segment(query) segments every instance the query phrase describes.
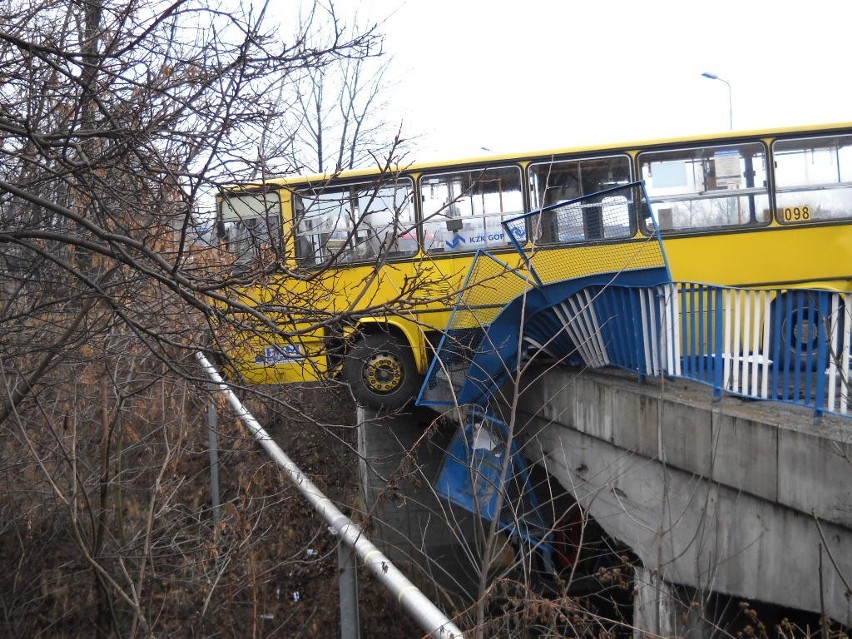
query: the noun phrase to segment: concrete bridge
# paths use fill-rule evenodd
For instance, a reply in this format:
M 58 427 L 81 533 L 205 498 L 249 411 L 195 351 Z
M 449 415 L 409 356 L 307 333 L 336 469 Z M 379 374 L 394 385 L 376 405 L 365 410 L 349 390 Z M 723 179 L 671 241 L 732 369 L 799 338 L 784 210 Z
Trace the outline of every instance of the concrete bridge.
M 852 623 L 852 425 L 847 418 L 813 415 L 813 411 L 779 403 L 708 397 L 707 388 L 684 380 L 653 379 L 639 385 L 629 373 L 579 371 L 557 367 L 540 376 L 530 372 L 531 385 L 524 387 L 516 419 L 529 443 L 525 453 L 559 480 L 611 535 L 623 541 L 638 555 L 644 567 L 667 582 L 826 614 L 848 626 Z
M 847 417 L 814 415 L 813 410 L 780 403 L 714 396 L 707 386 L 681 379 L 656 378 L 639 383 L 635 375 L 621 371 L 557 367 L 528 370 L 514 410 L 495 408 L 517 434 L 524 456 L 554 478 L 611 537 L 624 543 L 638 556 L 634 625 L 663 636 L 685 635 L 684 614 L 711 591 L 826 614 L 847 626 L 852 623 L 852 424 Z M 475 535 L 476 519 L 440 502 L 432 490 L 448 439 L 439 428 L 417 447 L 435 414 L 422 411 L 387 422 L 375 422 L 375 414 L 362 409 L 359 448 L 365 460 L 362 475 L 368 509 L 372 507 L 380 535 L 389 540 L 397 559 L 416 560 L 447 583 L 463 586 L 475 582 L 478 565 L 465 540 Z

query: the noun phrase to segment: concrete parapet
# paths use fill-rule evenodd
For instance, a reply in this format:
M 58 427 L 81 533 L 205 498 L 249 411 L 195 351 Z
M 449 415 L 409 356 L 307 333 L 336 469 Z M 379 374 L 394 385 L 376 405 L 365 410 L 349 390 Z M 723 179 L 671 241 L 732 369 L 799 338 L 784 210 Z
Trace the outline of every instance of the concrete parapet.
M 852 604 L 846 584 L 852 583 L 852 421 L 838 417 L 815 418 L 809 410 L 770 402 L 743 401 L 729 397 L 713 402 L 707 387 L 683 381 L 653 380 L 640 384 L 629 374 L 556 368 L 543 375 L 532 373 L 535 382 L 523 390 L 517 418 L 528 440 L 526 455 L 543 466 L 590 511 L 608 533 L 631 546 L 645 565 L 669 582 L 778 604 L 828 614 L 847 626 L 852 620 Z

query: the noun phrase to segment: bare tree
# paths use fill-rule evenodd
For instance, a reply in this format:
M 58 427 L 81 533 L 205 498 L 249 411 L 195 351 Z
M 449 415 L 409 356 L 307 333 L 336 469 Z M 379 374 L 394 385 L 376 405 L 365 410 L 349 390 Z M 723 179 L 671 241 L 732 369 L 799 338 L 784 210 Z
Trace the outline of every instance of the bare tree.
M 303 172 L 334 173 L 359 166 L 372 165 L 391 151 L 399 152 L 399 145 L 392 142 L 394 137 L 389 124 L 382 116 L 389 91 L 386 75 L 390 60 L 384 52 L 380 39 L 367 56 L 343 57 L 328 65 L 306 68 L 298 80 L 294 103 L 290 110 L 291 128 L 295 133 L 288 151 L 290 161 Z M 316 20 L 318 12 L 331 29 L 339 29 L 340 18 L 333 5 L 317 7 L 312 15 Z M 353 28 L 358 29 L 361 21 L 357 13 L 353 18 Z
M 92 626 L 98 636 L 161 636 L 192 626 L 200 637 L 214 626 L 239 636 L 266 634 L 261 615 L 269 577 L 257 551 L 265 532 L 281 535 L 291 498 L 273 468 L 244 463 L 226 474 L 226 515 L 215 535 L 202 511 L 206 498 L 196 479 L 204 470 L 205 439 L 187 425 L 201 414 L 202 398 L 188 355 L 209 343 L 210 324 L 222 327 L 236 309 L 272 326 L 259 311 L 243 306 L 230 295 L 230 286 L 262 277 L 270 265 L 261 263 L 235 277 L 232 262 L 199 237 L 199 210 L 220 184 L 255 176 L 270 160 L 257 150 L 261 136 L 273 152 L 293 136 L 284 125 L 297 77 L 341 60 L 356 61 L 377 51 L 377 34 L 370 29 L 356 34 L 337 23 L 321 33 L 313 33 L 310 19 L 286 41 L 277 37 L 263 6 L 222 6 L 202 0 L 148 3 L 135 0 L 13 0 L 0 7 L 0 384 L 2 519 L 0 526 L 0 627 L 14 635 L 75 635 Z M 247 634 L 218 611 L 251 602 Z M 246 454 L 239 425 L 226 422 L 234 462 Z

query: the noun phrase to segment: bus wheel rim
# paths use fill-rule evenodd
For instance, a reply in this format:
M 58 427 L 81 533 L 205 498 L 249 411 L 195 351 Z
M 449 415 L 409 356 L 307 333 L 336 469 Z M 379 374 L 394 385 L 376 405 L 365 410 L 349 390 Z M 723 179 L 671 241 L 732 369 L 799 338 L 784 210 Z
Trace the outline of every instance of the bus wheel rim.
M 401 360 L 389 353 L 378 353 L 369 358 L 365 363 L 364 372 L 364 380 L 368 388 L 374 392 L 384 394 L 390 393 L 397 389 L 403 383 L 404 372 Z

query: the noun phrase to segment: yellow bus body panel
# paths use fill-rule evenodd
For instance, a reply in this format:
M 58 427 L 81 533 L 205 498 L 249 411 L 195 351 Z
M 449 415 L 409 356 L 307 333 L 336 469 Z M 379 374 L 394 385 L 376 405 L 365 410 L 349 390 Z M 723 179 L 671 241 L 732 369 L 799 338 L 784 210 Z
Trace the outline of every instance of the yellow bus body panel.
M 792 228 L 775 226 L 764 229 L 706 235 L 665 238 L 664 244 L 673 280 L 698 282 L 732 286 L 778 287 L 794 286 L 801 288 L 816 287 L 844 291 L 852 290 L 852 224 Z
M 445 330 L 473 259 L 472 253 L 416 255 L 408 259 L 377 264 L 343 265 L 321 271 L 299 270 L 300 277 L 274 276 L 234 293 L 235 298 L 270 319 L 266 326 L 259 320 L 246 319 L 245 338 L 222 339 L 233 366 L 247 382 L 270 383 L 317 380 L 337 373 L 339 365 L 329 357 L 329 345 L 341 349 L 360 327 L 368 330 L 379 324 L 400 332 L 410 344 L 419 373 L 425 371 L 431 354 L 424 332 Z M 852 292 L 852 221 L 845 219 L 779 225 L 781 211 L 776 211 L 771 224 L 764 227 L 704 228 L 664 235 L 663 244 L 673 280 L 721 285 L 775 288 L 819 288 Z M 424 171 L 465 170 L 504 163 L 522 166 L 552 158 L 583 158 L 626 153 L 635 161 L 641 151 L 686 148 L 708 143 L 717 144 L 762 141 L 767 143 L 787 137 L 850 135 L 852 122 L 811 127 L 792 127 L 771 131 L 733 132 L 716 135 L 586 147 L 395 167 L 383 173 L 374 169 L 355 170 L 341 174 L 285 178 L 242 187 L 251 192 L 274 188 L 281 196 L 283 250 L 287 267 L 296 271 L 293 221 L 295 192 L 311 184 L 343 184 L 401 172 L 416 182 Z M 545 283 L 626 268 L 644 268 L 643 256 L 650 255 L 654 239 L 638 235 L 629 241 L 538 247 L 530 259 Z M 488 291 L 475 297 L 474 308 L 457 313 L 454 327 L 473 327 L 495 315 L 516 291 L 516 282 L 491 296 Z M 522 266 L 522 258 L 510 249 L 491 252 L 513 268 Z M 814 207 L 803 189 L 801 204 Z M 772 193 L 774 187 L 771 167 L 768 176 Z
M 470 254 L 433 258 L 426 256 L 415 257 L 410 260 L 383 264 L 377 269 L 374 264 L 355 265 L 334 269 L 303 279 L 279 276 L 239 292 L 240 302 L 257 308 L 280 329 L 280 333 L 258 322 L 250 322 L 244 338 L 226 350 L 232 361 L 232 366 L 247 383 L 268 384 L 318 380 L 338 372 L 327 356 L 327 343 L 334 338 L 344 341 L 359 328 L 379 325 L 397 330 L 403 334 L 411 348 L 418 372 L 426 372 L 431 354 L 424 332 L 445 330 L 473 258 Z M 513 252 L 499 256 L 515 269 L 523 260 Z M 265 307 L 294 309 L 289 313 L 278 313 Z
M 432 354 L 423 332 L 445 330 L 473 257 L 470 253 L 433 259 L 427 256 L 380 266 L 366 265 L 332 269 L 311 279 L 274 277 L 264 284 L 242 291 L 242 301 L 262 308 L 264 304 L 311 309 L 312 321 L 299 322 L 300 314 L 287 316 L 265 311 L 287 337 L 277 337 L 273 330 L 260 326 L 228 353 L 245 382 L 263 384 L 318 380 L 338 372 L 328 360 L 327 347 L 331 324 L 338 317 L 349 318 L 337 336 L 343 341 L 360 326 L 381 324 L 397 329 L 408 341 L 419 373 L 425 372 Z M 844 278 L 837 265 L 852 265 L 852 224 L 830 226 L 810 226 L 793 229 L 775 226 L 757 230 L 664 238 L 664 245 L 673 280 L 736 286 L 818 288 L 852 292 L 852 271 Z M 614 270 L 630 265 L 642 267 L 642 253 L 655 240 L 640 239 L 631 242 L 541 249 L 531 257 L 534 266 L 546 282 Z M 501 300 L 489 311 L 470 315 L 469 327 L 477 327 L 480 317 L 493 317 L 507 300 Z M 514 268 L 520 267 L 522 259 L 512 252 L 497 256 Z

